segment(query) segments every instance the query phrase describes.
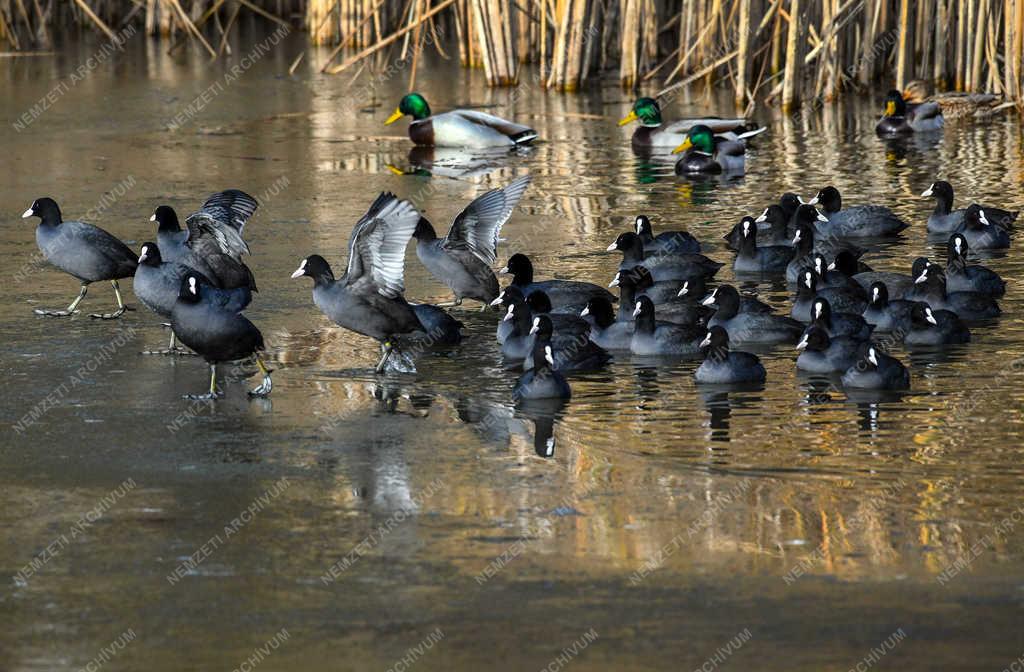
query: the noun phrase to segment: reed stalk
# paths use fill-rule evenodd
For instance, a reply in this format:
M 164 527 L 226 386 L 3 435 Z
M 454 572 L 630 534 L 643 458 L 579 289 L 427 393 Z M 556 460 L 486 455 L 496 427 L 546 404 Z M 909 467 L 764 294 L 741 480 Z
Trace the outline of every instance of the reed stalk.
M 620 85 L 629 91 L 650 82 L 666 91 L 697 83 L 730 89 L 737 107 L 746 110 L 767 101 L 791 109 L 803 99 L 832 99 L 849 89 L 882 91 L 924 78 L 940 91 L 947 87 L 960 91 L 992 90 L 1019 104 L 1024 90 L 1024 0 L 188 0 L 0 0 L 0 40 L 13 51 L 36 51 L 49 43 L 50 35 L 71 25 L 80 25 L 110 40 L 129 22 L 142 27 L 147 34 L 168 37 L 170 49 L 190 48 L 213 58 L 229 51 L 229 35 L 251 21 L 290 26 L 295 18 L 307 30 L 309 44 L 334 46 L 323 65 L 325 72 L 339 73 L 397 43 L 394 53 L 412 59 L 406 77 L 414 85 L 427 56 L 420 51 L 430 42 L 441 54 L 454 43 L 463 66 L 482 68 L 489 86 L 515 86 L 522 62 L 537 64 L 539 85 L 563 91 L 576 90 L 598 75 L 617 75 Z

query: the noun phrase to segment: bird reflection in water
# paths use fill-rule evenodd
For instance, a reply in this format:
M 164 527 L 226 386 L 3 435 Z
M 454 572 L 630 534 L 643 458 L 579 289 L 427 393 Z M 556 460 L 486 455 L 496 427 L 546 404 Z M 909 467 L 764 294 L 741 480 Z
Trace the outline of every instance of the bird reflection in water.
M 864 439 L 873 439 L 883 428 L 885 417 L 884 413 L 886 404 L 892 404 L 900 402 L 908 394 L 904 391 L 897 391 L 858 389 L 846 389 L 846 395 L 849 402 L 855 405 L 857 412 L 859 429 Z M 892 420 L 898 420 L 898 416 L 893 416 Z
M 731 421 L 733 412 L 747 408 L 759 408 L 762 403 L 762 395 L 758 393 L 764 390 L 763 384 L 745 384 L 721 385 L 699 385 L 698 392 L 702 402 L 709 415 L 709 424 L 710 432 L 708 437 L 710 441 L 727 443 L 731 441 Z
M 563 415 L 567 402 L 561 399 L 523 400 L 514 406 L 466 397 L 455 400 L 455 407 L 458 418 L 478 431 L 487 442 L 497 445 L 506 450 L 511 448 L 513 436 L 531 437 L 537 455 L 544 458 L 554 457 L 555 443 L 554 430 L 558 421 Z
M 398 175 L 433 176 L 461 179 L 470 179 L 483 177 L 507 165 L 508 159 L 529 150 L 525 148 L 510 151 L 504 148 L 492 149 L 475 149 L 471 150 L 447 147 L 414 146 L 409 152 L 408 157 L 409 168 L 405 169 L 388 164 L 389 170 Z
M 544 458 L 554 458 L 555 444 L 554 429 L 557 421 L 563 416 L 568 401 L 562 399 L 545 399 L 541 400 L 521 400 L 516 406 L 516 416 L 532 420 L 534 424 L 534 433 L 533 442 L 535 451 L 538 456 Z

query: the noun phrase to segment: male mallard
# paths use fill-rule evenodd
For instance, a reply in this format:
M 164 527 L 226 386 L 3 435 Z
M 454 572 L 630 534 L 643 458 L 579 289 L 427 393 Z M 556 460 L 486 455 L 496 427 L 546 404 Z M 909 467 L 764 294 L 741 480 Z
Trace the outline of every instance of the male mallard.
M 708 126 L 701 124 L 691 128 L 682 143 L 673 150 L 673 154 L 685 152 L 675 164 L 675 171 L 678 175 L 700 173 L 745 173 L 745 154 L 746 146 L 743 139 L 729 139 L 724 136 L 716 136 Z
M 391 124 L 405 115 L 413 116 L 413 120 L 408 129 L 410 139 L 417 145 L 472 148 L 488 148 L 511 147 L 529 143 L 537 137 L 536 130 L 480 111 L 459 109 L 436 115 L 431 115 L 431 110 L 423 96 L 417 93 L 410 93 L 403 97 L 394 113 L 385 121 L 385 125 Z
M 903 95 L 897 90 L 890 90 L 885 99 L 885 110 L 883 116 L 876 125 L 876 132 L 880 135 L 890 136 L 938 130 L 943 127 L 944 121 L 941 110 L 938 104 L 934 102 L 926 102 L 918 104 L 908 103 L 904 100 Z
M 633 149 L 657 149 L 668 150 L 676 147 L 683 142 L 688 131 L 699 125 L 707 126 L 715 133 L 733 141 L 758 134 L 764 131 L 766 127 L 748 131 L 747 120 L 742 118 L 726 119 L 717 118 L 691 119 L 678 120 L 667 125 L 663 123 L 659 103 L 653 98 L 644 97 L 637 100 L 629 114 L 617 122 L 621 127 L 638 120 L 640 125 L 632 136 Z

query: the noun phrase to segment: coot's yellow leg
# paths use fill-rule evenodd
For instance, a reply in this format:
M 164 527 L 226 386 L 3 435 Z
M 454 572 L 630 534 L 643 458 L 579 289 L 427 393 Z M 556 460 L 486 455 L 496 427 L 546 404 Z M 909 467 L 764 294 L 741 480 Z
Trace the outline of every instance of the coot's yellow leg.
M 88 287 L 88 283 L 82 283 L 79 294 L 73 302 L 64 310 L 42 309 L 35 309 L 34 312 L 39 315 L 48 316 L 70 316 L 77 312 L 76 308 L 81 301 L 86 295 Z

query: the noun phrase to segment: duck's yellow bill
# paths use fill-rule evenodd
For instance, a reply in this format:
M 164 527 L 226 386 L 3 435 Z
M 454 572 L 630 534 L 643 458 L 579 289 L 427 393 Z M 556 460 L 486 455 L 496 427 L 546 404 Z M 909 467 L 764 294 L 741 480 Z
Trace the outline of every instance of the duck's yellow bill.
M 885 115 L 890 116 L 894 115 L 896 111 L 896 106 L 894 101 L 887 101 L 885 109 Z
M 630 113 L 617 122 L 619 126 L 623 126 L 628 124 L 638 119 L 638 116 L 635 111 L 631 111 Z
M 690 149 L 693 145 L 689 137 L 687 137 L 679 146 L 672 150 L 671 154 L 677 154 Z
M 396 109 L 389 117 L 384 123 L 385 125 L 389 125 L 400 119 L 403 115 L 404 116 L 401 110 L 396 108 Z
M 391 164 L 386 164 L 386 168 L 391 172 L 396 175 L 401 176 L 405 174 L 402 170 L 398 168 Z

